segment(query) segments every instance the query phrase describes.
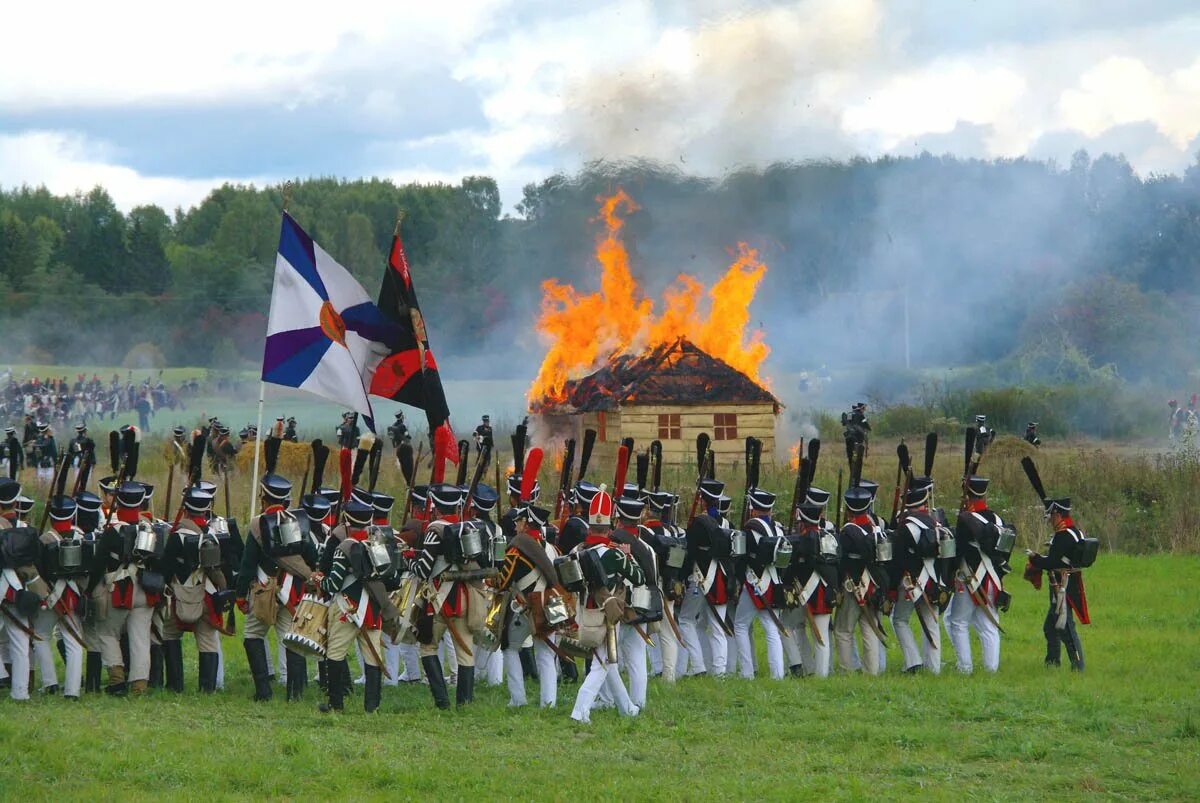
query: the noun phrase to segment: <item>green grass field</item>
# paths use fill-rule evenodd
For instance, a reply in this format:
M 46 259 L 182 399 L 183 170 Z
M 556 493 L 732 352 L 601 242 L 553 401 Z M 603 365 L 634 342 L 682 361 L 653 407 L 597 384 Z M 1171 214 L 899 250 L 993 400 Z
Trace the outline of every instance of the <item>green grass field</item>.
M 948 647 L 941 677 L 898 674 L 899 652 L 892 646 L 887 675 L 753 681 L 695 679 L 669 686 L 653 679 L 647 710 L 636 720 L 622 720 L 612 711 L 596 712 L 591 726 L 578 726 L 567 718 L 576 687 L 561 686 L 559 709 L 507 711 L 505 690 L 479 687 L 475 705 L 463 711 L 435 712 L 425 686 L 385 687 L 381 712 L 367 717 L 356 694 L 341 716 L 319 716 L 315 686 L 301 704 L 285 704 L 281 688 L 270 704 L 254 704 L 239 641 L 226 640 L 227 691 L 208 699 L 191 690 L 180 698 L 160 691 L 137 701 L 87 696 L 77 705 L 47 697 L 20 704 L 0 700 L 0 794 L 6 799 L 247 799 L 454 799 L 511 797 L 529 799 L 920 799 L 924 800 L 1077 799 L 1101 795 L 1121 799 L 1190 800 L 1200 799 L 1200 611 L 1191 592 L 1200 582 L 1200 558 L 1163 556 L 1138 558 L 1105 554 L 1087 578 L 1094 625 L 1082 628 L 1088 668 L 1082 675 L 1042 667 L 1045 596 L 1010 575 L 1014 604 L 1005 625 L 1001 671 L 995 676 L 958 677 Z M 188 651 L 188 689 L 195 686 L 194 653 Z

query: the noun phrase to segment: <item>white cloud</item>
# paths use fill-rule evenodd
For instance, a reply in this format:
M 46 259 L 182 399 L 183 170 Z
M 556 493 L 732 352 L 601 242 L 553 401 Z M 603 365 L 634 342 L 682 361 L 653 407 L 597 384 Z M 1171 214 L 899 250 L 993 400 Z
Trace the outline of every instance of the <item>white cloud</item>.
M 92 143 L 78 135 L 49 131 L 32 131 L 14 135 L 0 135 L 0 178 L 4 187 L 43 185 L 56 194 L 69 194 L 79 191 L 85 192 L 98 185 L 105 187 L 120 209 L 128 210 L 138 205 L 154 203 L 169 211 L 178 206 L 186 207 L 196 204 L 214 187 L 226 182 L 265 183 L 263 179 L 243 176 L 190 179 L 160 176 L 144 176 L 133 169 L 111 162 L 111 150 L 102 144 Z
M 1129 57 L 1110 57 L 1080 75 L 1077 88 L 1066 89 L 1060 97 L 1059 110 L 1063 124 L 1092 137 L 1098 136 L 1114 126 L 1140 122 L 1150 122 L 1178 148 L 1183 149 L 1200 133 L 1200 58 L 1187 68 L 1161 74 L 1155 73 L 1141 60 Z

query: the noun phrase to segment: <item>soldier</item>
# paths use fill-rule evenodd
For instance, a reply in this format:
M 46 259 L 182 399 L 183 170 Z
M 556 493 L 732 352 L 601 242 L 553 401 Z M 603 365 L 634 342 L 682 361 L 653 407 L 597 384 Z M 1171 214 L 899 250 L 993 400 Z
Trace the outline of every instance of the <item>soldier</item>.
M 508 509 L 500 519 L 500 526 L 509 541 L 515 536 L 517 531 L 515 523 L 518 508 L 522 507 L 521 493 L 522 475 L 515 473 L 508 477 L 507 481 L 508 503 Z M 540 483 L 535 480 L 529 503 L 535 503 L 540 498 Z
M 734 622 L 734 632 L 738 645 L 741 675 L 746 678 L 754 677 L 750 631 L 756 617 L 765 632 L 769 672 L 772 679 L 782 679 L 784 675 L 782 643 L 778 619 L 772 608 L 778 607 L 782 588 L 777 569 L 773 561 L 776 549 L 787 543 L 783 528 L 772 519 L 771 513 L 776 500 L 774 494 L 762 489 L 748 489 L 747 498 L 750 517 L 746 527 L 747 553 L 746 569 Z
M 108 673 L 107 693 L 120 696 L 129 691 L 136 695 L 143 694 L 148 685 L 154 609 L 158 604 L 165 586 L 155 556 L 137 547 L 138 538 L 150 525 L 142 521 L 142 507 L 148 488 L 140 482 L 126 481 L 117 486 L 115 520 L 102 535 L 102 547 L 108 558 L 108 586 L 111 590 L 111 606 L 108 616 L 99 629 L 102 659 Z M 125 678 L 125 668 L 120 643 L 122 632 L 127 636 L 129 649 L 129 677 Z
M 69 451 L 72 465 L 77 467 L 82 466 L 85 455 L 95 453 L 95 444 L 93 439 L 89 436 L 87 428 L 85 424 L 81 423 L 75 426 L 76 435 L 70 444 Z
M 638 588 L 644 588 L 652 594 L 660 593 L 660 578 L 654 551 L 641 538 L 640 522 L 645 512 L 646 503 L 636 496 L 638 489 L 636 485 L 626 485 L 626 493 L 615 502 L 617 525 L 608 536 L 615 546 L 628 547 L 628 555 L 641 568 L 642 582 L 632 584 L 631 590 L 636 594 Z M 638 709 L 645 709 L 648 679 L 647 674 L 647 650 L 649 635 L 657 624 L 646 617 L 649 612 L 656 611 L 657 617 L 662 617 L 660 597 L 653 608 L 636 608 L 632 598 L 628 607 L 633 618 L 627 616 L 618 641 L 621 659 L 629 679 L 628 691 L 631 700 Z
M 108 609 L 108 589 L 104 571 L 104 556 L 99 548 L 102 532 L 102 499 L 91 492 L 83 491 L 76 495 L 76 525 L 82 533 L 83 540 L 90 543 L 85 547 L 93 556 L 88 576 L 79 580 L 81 595 L 87 599 L 87 612 L 82 621 L 82 632 L 87 649 L 84 673 L 84 691 L 98 693 L 102 688 L 102 659 L 99 626 Z
M 1075 623 L 1076 616 L 1081 625 L 1091 624 L 1088 609 L 1081 567 L 1090 561 L 1082 554 L 1086 538 L 1076 526 L 1071 515 L 1071 500 L 1065 497 L 1044 499 L 1045 515 L 1054 530 L 1046 556 L 1026 549 L 1030 567 L 1035 571 L 1044 571 L 1049 578 L 1050 604 L 1043 629 L 1047 644 L 1046 666 L 1061 666 L 1061 648 L 1065 646 L 1072 670 L 1082 672 L 1085 666 L 1083 648 Z
M 468 488 L 470 509 L 475 514 L 470 523 L 473 528 L 480 533 L 484 554 L 482 561 L 483 565 L 502 570 L 506 560 L 507 540 L 496 522 L 490 517 L 498 501 L 498 494 L 491 486 L 481 483 L 472 492 Z M 482 644 L 477 646 L 476 671 L 483 675 L 482 680 L 492 687 L 504 684 L 504 660 L 502 652 L 497 645 L 491 649 L 485 648 Z
M 283 432 L 282 439 L 286 441 L 294 442 L 298 442 L 297 423 L 296 418 L 289 416 L 286 420 L 286 424 Z
M 1041 441 L 1037 431 L 1038 423 L 1036 422 L 1028 422 L 1024 434 L 1024 440 L 1028 443 L 1036 447 L 1040 447 Z
M 211 522 L 212 493 L 202 487 L 186 488 L 183 495 L 184 516 L 169 537 L 164 556 L 165 571 L 171 589 L 170 606 L 164 618 L 163 641 L 167 689 L 179 693 L 184 690 L 182 634 L 189 631 L 194 633 L 197 647 L 199 688 L 202 693 L 213 693 L 216 689 L 222 619 L 228 583 L 221 566 L 221 547 Z
M 335 547 L 328 574 L 317 573 L 314 578 L 322 592 L 332 596 L 328 624 L 327 647 L 327 702 L 319 706 L 321 712 L 341 712 L 345 695 L 350 690 L 350 675 L 347 660 L 348 650 L 352 643 L 357 643 L 359 653 L 365 661 L 364 712 L 373 713 L 380 706 L 382 684 L 381 649 L 382 617 L 379 605 L 366 587 L 366 582 L 379 576 L 380 569 L 368 552 L 366 545 L 370 539 L 367 528 L 373 523 L 374 508 L 352 498 L 344 507 L 345 526 L 334 529 L 346 531 Z M 371 541 L 372 545 L 387 548 L 386 542 Z M 390 571 L 391 560 L 383 571 Z
M 842 413 L 841 422 L 844 428 L 843 434 L 845 442 L 848 462 L 853 462 L 852 457 L 857 446 L 862 444 L 864 457 L 868 451 L 870 424 L 866 417 L 867 404 L 863 402 L 859 402 L 853 405 L 850 414 Z
M 789 657 L 793 674 L 796 674 L 796 656 L 806 674 L 827 677 L 830 667 L 831 639 L 830 626 L 838 585 L 838 569 L 840 554 L 836 530 L 824 519 L 824 506 L 805 502 L 797 507 L 798 529 L 793 541 L 794 560 L 792 577 L 797 606 L 784 622 L 797 636 L 792 642 L 798 646 L 800 655 Z M 788 648 L 789 640 L 784 640 L 784 647 Z
M 63 545 L 79 545 L 82 533 L 75 527 L 76 503 L 71 497 L 55 495 L 50 501 L 49 520 L 52 527 L 40 536 L 43 547 L 39 552 L 38 573 L 48 585 L 49 592 L 34 620 L 34 629 L 41 640 L 35 643 L 35 656 L 40 667 L 44 692 L 52 694 L 58 690 L 57 675 L 51 644 L 53 630 L 57 625 L 65 636 L 63 644 L 65 670 L 63 691 L 64 699 L 78 700 L 81 691 L 84 647 L 77 611 L 81 594 L 78 582 L 87 567 L 80 563 L 78 569 L 70 570 L 65 568 L 61 559 Z
M 589 508 L 592 500 L 599 489 L 596 485 L 591 482 L 580 480 L 572 489 L 568 496 L 569 514 L 558 535 L 557 546 L 561 554 L 566 554 L 585 541 L 588 533 L 587 517 Z
M 463 497 L 461 489 L 451 484 L 430 485 L 428 492 L 438 518 L 427 526 L 413 565 L 413 572 L 426 583 L 433 593 L 424 611 L 429 623 L 424 626 L 419 648 L 422 663 L 435 705 L 442 710 L 450 706 L 446 683 L 436 650 L 446 632 L 451 634 L 458 665 L 456 700 L 458 706 L 469 704 L 473 699 L 474 673 L 474 656 L 471 648 L 472 630 L 481 626 L 487 603 L 481 592 L 461 575 L 480 568 L 475 559 L 462 554 L 460 537 L 464 524 L 460 521 L 459 510 Z
M 610 538 L 613 509 L 613 498 L 600 486 L 589 507 L 589 533 L 585 542 L 576 551 L 592 553 L 587 558 L 589 565 L 597 566 L 598 572 L 588 578 L 587 589 L 577 603 L 577 617 L 580 627 L 580 642 L 600 650 L 594 653 L 588 673 L 577 694 L 571 717 L 576 722 L 590 723 L 590 714 L 602 687 L 611 695 L 621 716 L 637 716 L 639 708 L 632 702 L 618 671 L 616 652 L 624 609 L 624 584 L 643 585 L 645 579 L 639 564 L 629 556 L 629 546 L 614 544 Z
M 356 449 L 361 434 L 361 431 L 357 424 L 357 413 L 351 412 L 345 412 L 342 417 L 342 423 L 336 427 L 335 432 L 337 444 L 342 448 L 351 449 Z
M 176 468 L 186 472 L 189 466 L 190 454 L 190 444 L 187 439 L 187 433 L 184 427 L 176 424 L 172 429 L 172 437 L 167 441 L 166 452 L 168 464 L 174 464 Z
M 861 634 L 863 661 L 857 665 L 873 676 L 881 671 L 879 656 L 883 648 L 880 625 L 880 613 L 889 584 L 879 571 L 877 550 L 880 534 L 871 513 L 873 497 L 869 491 L 861 487 L 853 487 L 846 491 L 843 499 L 849 519 L 838 535 L 840 553 L 839 574 L 845 598 L 837 608 L 834 629 L 839 665 L 843 671 L 853 671 L 856 667 L 854 641 L 856 626 Z
M 17 439 L 15 427 L 10 426 L 5 429 L 4 453 L 7 463 L 8 471 L 7 475 L 9 479 L 15 479 L 18 475 L 19 470 L 23 468 L 25 460 L 21 442 Z
M 927 508 L 934 483 L 929 477 L 914 477 L 905 496 L 905 510 L 898 519 L 895 534 L 896 567 L 898 584 L 896 601 L 892 616 L 894 628 L 904 656 L 906 672 L 911 674 L 923 669 L 939 675 L 941 666 L 939 609 L 945 589 L 937 567 L 939 544 L 938 523 Z M 924 637 L 921 647 L 917 646 L 911 627 L 911 616 L 916 612 Z
M 255 684 L 255 701 L 269 700 L 272 696 L 266 638 L 268 630 L 274 627 L 278 641 L 291 631 L 295 609 L 302 598 L 305 585 L 311 578 L 318 558 L 311 544 L 299 531 L 295 519 L 286 509 L 292 490 L 291 482 L 276 474 L 268 473 L 260 481 L 262 513 L 251 523 L 237 579 L 237 605 L 245 616 L 243 645 Z M 301 699 L 306 679 L 306 663 L 303 655 L 287 650 L 287 700 Z
M 33 566 L 37 553 L 37 541 L 25 531 L 16 539 L 12 532 L 20 525 L 15 505 L 22 486 L 11 480 L 0 480 L 0 537 L 2 545 L 4 569 L 0 575 L 0 603 L 3 607 L 4 630 L 8 637 L 8 649 L 5 673 L 10 677 L 11 698 L 15 700 L 29 700 L 30 663 L 29 659 L 34 619 L 42 602 L 35 588 L 27 588 L 26 579 L 36 578 L 36 570 Z
M 659 572 L 659 585 L 664 601 L 664 615 L 671 613 L 671 620 L 658 625 L 659 652 L 661 656 L 661 676 L 665 682 L 674 682 L 679 674 L 689 675 L 704 673 L 703 655 L 696 627 L 697 619 L 703 615 L 704 604 L 697 585 L 690 581 L 691 569 L 686 559 L 686 536 L 684 530 L 673 523 L 673 514 L 678 498 L 674 493 L 662 490 L 647 492 L 646 499 L 650 515 L 639 530 L 640 538 L 654 549 L 656 562 Z M 673 610 L 677 604 L 681 610 L 680 616 L 676 617 Z M 679 631 L 677 638 L 675 628 Z
M 496 583 L 497 592 L 507 600 L 515 600 L 516 605 L 505 603 L 502 646 L 504 667 L 509 693 L 509 707 L 520 707 L 526 704 L 524 674 L 520 653 L 526 641 L 532 638 L 538 677 L 540 703 L 543 708 L 555 707 L 557 698 L 557 679 L 556 656 L 549 642 L 553 637 L 546 623 L 545 608 L 548 597 L 565 596 L 565 590 L 560 587 L 554 563 L 559 554 L 554 546 L 545 542 L 544 527 L 550 511 L 531 505 L 520 508 L 516 520 L 521 529 L 508 546 Z
M 988 427 L 986 421 L 986 415 L 980 414 L 974 416 L 977 433 L 974 446 L 974 450 L 976 455 L 982 456 L 987 447 L 994 441 L 996 434 L 995 430 Z
M 1007 556 L 997 551 L 1006 527 L 1002 519 L 987 506 L 987 491 L 990 479 L 971 475 L 964 482 L 966 505 L 959 515 L 955 528 L 956 553 L 959 565 L 954 582 L 955 591 L 947 616 L 947 627 L 956 654 L 958 670 L 967 675 L 973 671 L 969 632 L 973 627 L 980 640 L 984 669 L 990 672 L 998 672 L 1000 652 L 999 610 L 1006 609 L 1008 596 L 1003 587 L 1003 577 L 1007 570 Z
M 706 611 L 700 626 L 707 626 L 709 642 L 709 673 L 717 677 L 724 677 L 728 666 L 732 629 L 727 623 L 726 611 L 737 585 L 735 560 L 715 554 L 712 545 L 699 538 L 693 538 L 693 529 L 688 527 L 688 551 L 693 571 L 692 580 L 702 595 Z M 732 500 L 723 493 L 724 483 L 714 479 L 705 479 L 700 482 L 699 492 L 707 515 L 718 529 L 728 530 L 731 526 L 726 516 Z
M 473 433 L 477 453 L 482 452 L 484 445 L 490 447 L 494 446 L 493 435 L 493 431 L 488 414 L 481 417 L 481 423 L 476 427 Z

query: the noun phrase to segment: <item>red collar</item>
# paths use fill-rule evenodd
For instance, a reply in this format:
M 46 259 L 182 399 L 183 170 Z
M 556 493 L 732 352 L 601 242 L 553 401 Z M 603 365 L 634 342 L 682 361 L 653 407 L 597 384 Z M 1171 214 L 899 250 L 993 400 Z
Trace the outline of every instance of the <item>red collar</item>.
M 864 513 L 862 514 L 858 514 L 851 518 L 851 522 L 861 527 L 873 525 L 873 521 L 869 515 Z
M 195 524 L 201 527 L 206 527 L 209 523 L 209 518 L 206 516 L 200 515 L 198 516 L 189 516 L 190 520 Z
M 73 527 L 73 523 L 69 520 L 55 520 L 51 519 L 51 528 L 57 533 L 64 534 L 72 531 Z
M 284 507 L 279 504 L 273 504 L 266 507 L 262 512 L 265 514 L 272 513 L 276 513 L 284 511 Z
M 1063 517 L 1058 528 L 1055 532 L 1060 532 L 1067 529 L 1074 528 L 1075 526 L 1073 520 L 1070 516 L 1065 516 L 1067 517 Z
M 538 528 L 529 527 L 525 533 L 538 542 L 544 542 L 544 536 L 542 530 Z
M 969 500 L 966 509 L 970 512 L 981 512 L 987 509 L 987 500 L 981 497 L 979 498 L 973 498 Z
M 116 514 L 118 521 L 125 524 L 136 524 L 141 518 L 139 509 L 133 508 L 117 507 Z
M 608 533 L 594 533 L 589 530 L 589 532 L 584 541 L 585 545 L 594 545 L 598 544 L 607 546 L 611 545 L 611 539 Z
M 356 541 L 366 541 L 368 537 L 367 531 L 364 529 L 350 529 L 348 532 L 347 537 Z
M 447 514 L 439 516 L 439 519 L 448 523 L 454 524 L 460 522 L 460 516 L 457 514 Z

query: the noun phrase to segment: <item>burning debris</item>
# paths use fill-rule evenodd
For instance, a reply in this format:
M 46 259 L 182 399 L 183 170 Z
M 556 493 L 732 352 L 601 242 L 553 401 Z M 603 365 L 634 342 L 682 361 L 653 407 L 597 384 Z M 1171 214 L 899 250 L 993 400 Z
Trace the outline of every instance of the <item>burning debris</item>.
M 566 402 L 569 382 L 590 373 L 611 370 L 615 377 L 635 370 L 653 355 L 670 349 L 681 340 L 740 374 L 761 390 L 766 384 L 760 369 L 769 351 L 761 331 L 747 332 L 750 304 L 767 269 L 754 248 L 739 242 L 734 260 L 723 277 L 707 291 L 709 302 L 707 315 L 700 314 L 704 285 L 691 275 L 680 274 L 664 294 L 661 312 L 656 314 L 654 301 L 645 297 L 630 269 L 629 256 L 621 236 L 626 217 L 640 207 L 620 188 L 613 196 L 601 200 L 600 217 L 606 228 L 596 247 L 596 258 L 602 269 L 599 292 L 582 294 L 573 287 L 550 279 L 543 284 L 542 311 L 536 327 L 550 345 L 529 394 L 530 407 L 536 409 Z M 701 392 L 712 395 L 712 388 Z

